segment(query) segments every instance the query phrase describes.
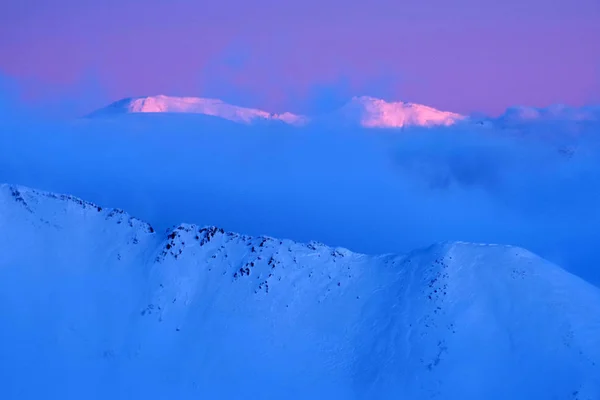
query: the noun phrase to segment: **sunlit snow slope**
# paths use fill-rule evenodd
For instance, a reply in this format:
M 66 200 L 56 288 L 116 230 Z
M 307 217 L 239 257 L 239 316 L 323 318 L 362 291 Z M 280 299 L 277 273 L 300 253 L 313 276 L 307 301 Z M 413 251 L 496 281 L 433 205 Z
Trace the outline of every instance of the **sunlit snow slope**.
M 397 128 L 415 126 L 427 127 L 436 126 L 449 126 L 465 119 L 464 116 L 454 113 L 445 111 L 441 111 L 431 107 L 419 104 L 402 102 L 387 102 L 383 100 L 367 96 L 353 97 L 350 102 L 332 114 L 329 118 L 344 122 L 370 128 Z
M 263 121 L 279 121 L 294 125 L 301 125 L 306 122 L 306 118 L 301 116 L 295 115 L 290 113 L 276 114 L 256 109 L 237 106 L 226 103 L 219 99 L 188 97 L 176 97 L 160 95 L 135 98 L 128 98 L 117 101 L 91 114 L 92 117 L 97 117 L 124 114 L 151 113 L 177 113 L 200 114 L 212 116 L 221 118 L 235 122 L 247 124 Z
M 304 125 L 310 122 L 325 122 L 330 125 L 351 126 L 359 126 L 367 128 L 396 128 L 416 126 L 426 127 L 437 126 L 449 126 L 463 120 L 464 116 L 454 113 L 438 110 L 424 105 L 401 102 L 387 102 L 381 99 L 365 96 L 352 98 L 349 102 L 338 110 L 317 118 L 298 115 L 291 113 L 275 114 L 260 110 L 232 105 L 217 99 L 186 97 L 175 97 L 161 95 L 155 96 L 122 99 L 112 104 L 91 114 L 92 117 L 103 117 L 124 114 L 157 113 L 180 113 L 208 115 L 240 123 L 249 124 L 264 121 L 279 121 L 293 125 Z
M 0 398 L 121 399 L 553 399 L 600 399 L 600 290 L 521 248 L 463 243 L 440 244 L 402 256 L 367 256 L 314 243 L 304 244 L 266 237 L 248 237 L 212 227 L 181 225 L 166 233 L 154 232 L 151 226 L 117 210 L 111 210 L 71 197 L 5 185 L 0 187 Z

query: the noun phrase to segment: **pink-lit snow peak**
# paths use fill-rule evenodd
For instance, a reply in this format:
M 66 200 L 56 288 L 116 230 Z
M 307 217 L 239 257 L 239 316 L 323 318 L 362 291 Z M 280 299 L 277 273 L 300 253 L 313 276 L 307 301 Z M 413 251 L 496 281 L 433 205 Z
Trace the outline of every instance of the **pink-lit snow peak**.
M 239 123 L 250 124 L 261 121 L 279 121 L 292 125 L 303 125 L 311 121 L 320 121 L 325 120 L 329 123 L 347 125 L 355 125 L 371 128 L 396 128 L 408 126 L 450 126 L 466 117 L 455 113 L 438 110 L 424 105 L 401 102 L 387 102 L 383 100 L 366 96 L 352 98 L 347 104 L 330 114 L 323 117 L 315 118 L 286 112 L 281 114 L 271 113 L 263 110 L 232 105 L 218 99 L 190 97 L 175 97 L 159 95 L 154 96 L 122 99 L 92 114 L 93 116 L 105 115 L 139 113 L 184 113 L 210 115 Z

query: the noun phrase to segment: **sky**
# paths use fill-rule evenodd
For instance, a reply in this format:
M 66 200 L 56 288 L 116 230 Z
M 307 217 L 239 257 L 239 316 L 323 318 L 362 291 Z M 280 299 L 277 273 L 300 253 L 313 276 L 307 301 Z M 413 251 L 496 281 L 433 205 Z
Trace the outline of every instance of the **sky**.
M 496 115 L 509 105 L 544 106 L 555 103 L 579 105 L 600 101 L 600 3 L 596 0 L 453 0 L 376 0 L 364 1 L 320 0 L 221 0 L 213 2 L 184 0 L 7 0 L 0 2 L 0 73 L 20 82 L 25 97 L 33 101 L 57 96 L 69 97 L 87 111 L 123 97 L 161 94 L 218 97 L 274 111 L 303 111 L 320 96 L 340 97 L 367 94 L 394 100 L 412 101 L 462 113 L 478 111 Z

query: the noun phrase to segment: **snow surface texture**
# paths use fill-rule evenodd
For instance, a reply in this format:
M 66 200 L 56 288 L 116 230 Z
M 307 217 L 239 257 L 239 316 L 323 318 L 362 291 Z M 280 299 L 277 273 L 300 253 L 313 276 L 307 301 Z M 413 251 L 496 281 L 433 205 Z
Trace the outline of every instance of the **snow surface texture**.
M 291 125 L 303 125 L 311 121 L 360 126 L 372 128 L 396 128 L 408 126 L 422 126 L 451 125 L 465 118 L 461 115 L 437 110 L 423 105 L 400 102 L 389 103 L 383 100 L 365 96 L 361 97 L 355 97 L 341 109 L 323 118 L 311 118 L 290 113 L 275 114 L 260 110 L 231 105 L 217 99 L 186 97 L 172 97 L 161 95 L 145 97 L 122 99 L 110 105 L 91 114 L 92 117 L 137 113 L 188 113 L 209 115 L 240 123 L 248 124 L 267 121 L 278 121 L 287 123 Z
M 129 398 L 318 399 L 598 399 L 600 395 L 600 290 L 525 250 L 516 247 L 459 243 L 440 244 L 402 256 L 367 256 L 313 242 L 306 244 L 266 237 L 249 237 L 214 228 L 183 224 L 161 235 L 148 224 L 117 210 L 107 209 L 78 199 L 5 184 L 0 187 L 0 332 L 0 398 L 121 399 Z

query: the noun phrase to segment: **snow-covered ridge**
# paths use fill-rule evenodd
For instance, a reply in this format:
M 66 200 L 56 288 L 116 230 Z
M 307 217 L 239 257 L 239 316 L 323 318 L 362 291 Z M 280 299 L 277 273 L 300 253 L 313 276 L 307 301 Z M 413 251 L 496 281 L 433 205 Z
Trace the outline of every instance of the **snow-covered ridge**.
M 277 121 L 296 126 L 303 126 L 310 123 L 324 123 L 335 126 L 359 126 L 367 128 L 392 128 L 450 126 L 461 122 L 492 127 L 507 128 L 526 126 L 542 123 L 594 123 L 600 121 L 600 106 L 571 107 L 564 105 L 555 105 L 543 108 L 519 106 L 509 107 L 501 116 L 492 118 L 472 118 L 456 113 L 436 109 L 425 105 L 398 101 L 391 102 L 368 96 L 353 97 L 350 101 L 339 109 L 321 116 L 309 116 L 299 115 L 288 112 L 277 114 L 257 109 L 232 105 L 217 99 L 189 97 L 176 97 L 160 95 L 154 96 L 121 99 L 89 115 L 93 117 L 103 117 L 122 114 L 163 113 L 179 113 L 208 115 L 244 124 L 253 124 L 261 122 Z
M 123 210 L 115 208 L 107 209 L 88 201 L 83 200 L 74 196 L 41 191 L 16 185 L 4 184 L 0 184 L 0 196 L 5 199 L 12 197 L 16 203 L 20 205 L 28 212 L 35 215 L 45 215 L 46 208 L 53 205 L 57 205 L 62 208 L 62 212 L 66 214 L 72 212 L 74 208 L 80 212 L 85 212 L 100 213 L 107 221 L 112 220 L 119 224 L 125 223 L 132 228 L 135 227 L 153 234 L 155 229 L 149 224 L 129 215 Z
M 419 104 L 402 102 L 387 102 L 383 100 L 367 96 L 355 97 L 347 104 L 331 116 L 333 118 L 359 124 L 364 127 L 373 128 L 398 128 L 408 126 L 421 126 L 425 127 L 434 126 L 449 126 L 465 119 L 463 115 L 445 111 L 441 111 L 431 107 Z
M 172 97 L 161 95 L 155 96 L 123 99 L 95 112 L 90 116 L 105 116 L 117 114 L 144 113 L 187 113 L 208 115 L 218 117 L 240 123 L 250 124 L 262 121 L 278 121 L 293 125 L 304 125 L 312 121 L 318 122 L 324 120 L 328 123 L 361 126 L 371 128 L 395 128 L 409 126 L 435 126 L 439 125 L 448 126 L 464 119 L 465 117 L 455 113 L 440 111 L 430 107 L 418 104 L 399 102 L 387 102 L 383 100 L 365 96 L 352 98 L 348 104 L 326 116 L 317 118 L 299 115 L 288 112 L 277 114 L 251 108 L 246 108 L 229 104 L 217 99 L 186 97 Z
M 0 355 L 4 364 L 0 398 L 87 397 L 91 388 L 97 398 L 274 398 L 443 399 L 455 398 L 518 399 L 544 398 L 595 399 L 600 395 L 600 290 L 519 247 L 456 242 L 439 244 L 404 255 L 369 256 L 321 244 L 235 234 L 220 228 L 183 224 L 162 234 L 123 212 L 116 212 L 79 199 L 5 184 L 0 188 L 0 328 L 4 336 L 0 344 Z
M 279 121 L 294 125 L 303 125 L 306 121 L 305 117 L 286 112 L 281 114 L 270 113 L 262 110 L 237 106 L 226 103 L 219 99 L 188 97 L 176 97 L 161 95 L 153 96 L 133 98 L 128 98 L 117 101 L 91 114 L 91 116 L 105 116 L 117 114 L 142 113 L 181 113 L 200 114 L 218 117 L 235 122 L 240 123 L 249 124 L 261 121 Z

